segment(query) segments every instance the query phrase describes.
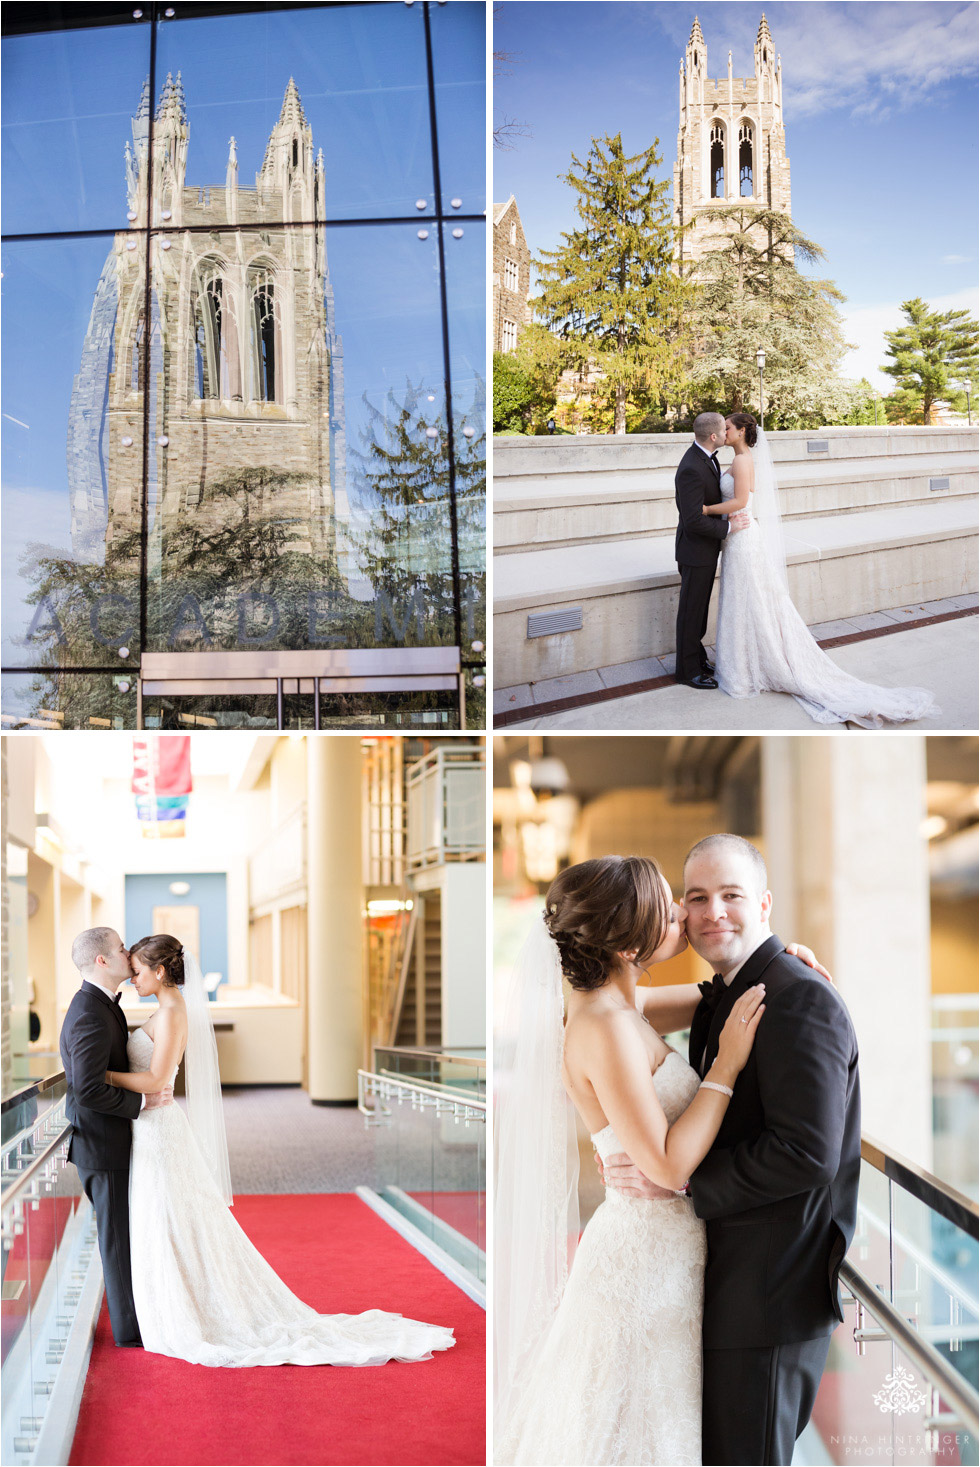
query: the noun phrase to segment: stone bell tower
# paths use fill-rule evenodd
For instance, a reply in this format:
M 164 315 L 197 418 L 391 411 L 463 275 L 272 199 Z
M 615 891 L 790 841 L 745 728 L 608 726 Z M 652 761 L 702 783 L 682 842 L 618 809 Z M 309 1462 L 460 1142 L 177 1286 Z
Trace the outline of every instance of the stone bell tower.
M 343 348 L 336 327 L 326 253 L 325 160 L 314 144 L 295 81 L 290 78 L 253 187 L 239 183 L 237 144 L 231 137 L 224 180 L 199 185 L 186 182 L 189 126 L 180 76 L 166 78 L 154 117 L 150 152 L 150 87 L 145 87 L 125 151 L 129 219 L 143 219 L 152 176 L 153 225 L 167 230 L 152 237 L 150 318 L 147 322 L 143 251 L 132 237 L 118 233 L 99 282 L 69 413 L 68 459 L 75 558 L 100 563 L 108 545 L 139 528 L 143 394 L 149 398 L 149 498 L 151 531 L 192 513 L 211 520 L 222 513 L 209 488 L 233 483 L 243 471 L 263 470 L 265 487 L 252 513 L 286 524 L 292 549 L 323 554 L 333 545 L 337 523 L 346 520 Z
M 790 167 L 786 152 L 782 102 L 782 70 L 764 13 L 755 40 L 753 78 L 733 78 L 731 51 L 728 55 L 727 78 L 714 79 L 707 76 L 707 47 L 696 16 L 679 72 L 679 128 L 674 180 L 674 225 L 695 224 L 680 246 L 680 264 L 692 266 L 707 252 L 713 229 L 710 211 L 737 204 L 756 209 L 769 208 L 790 215 Z

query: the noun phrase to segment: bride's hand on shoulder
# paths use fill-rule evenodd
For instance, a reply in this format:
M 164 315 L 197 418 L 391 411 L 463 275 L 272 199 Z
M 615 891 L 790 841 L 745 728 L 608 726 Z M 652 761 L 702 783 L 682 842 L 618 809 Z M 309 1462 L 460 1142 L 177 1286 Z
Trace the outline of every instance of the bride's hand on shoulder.
M 765 1010 L 765 985 L 759 984 L 748 990 L 736 1000 L 721 1032 L 716 1063 L 729 1073 L 734 1080 L 746 1064 L 753 1045 L 757 1028 Z
M 804 945 L 796 943 L 787 944 L 785 951 L 790 955 L 795 956 L 817 972 L 832 985 L 836 987 L 832 976 L 826 968 L 819 962 L 811 949 Z

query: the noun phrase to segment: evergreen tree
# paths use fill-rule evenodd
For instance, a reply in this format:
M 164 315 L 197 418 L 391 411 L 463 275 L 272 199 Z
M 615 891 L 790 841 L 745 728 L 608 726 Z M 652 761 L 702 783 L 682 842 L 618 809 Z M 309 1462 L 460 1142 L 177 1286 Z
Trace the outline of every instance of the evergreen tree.
M 576 208 L 582 227 L 563 235 L 560 249 L 545 252 L 537 263 L 542 292 L 534 304 L 539 316 L 564 339 L 566 362 L 591 363 L 606 376 L 613 399 L 613 432 L 623 435 L 627 430 L 627 405 L 640 394 L 658 390 L 681 372 L 683 315 L 690 291 L 673 269 L 676 232 L 671 220 L 667 180 L 657 179 L 656 170 L 661 164 L 658 140 L 635 156 L 625 155 L 620 134 L 592 140 L 592 148 L 584 164 L 572 154 L 572 169 L 561 177 L 578 192 Z
M 966 407 L 965 382 L 970 380 L 975 394 L 978 368 L 978 322 L 964 310 L 930 311 L 927 303 L 919 297 L 901 303 L 906 322 L 896 330 L 885 332 L 889 361 L 881 369 L 896 380 L 897 391 L 889 398 L 890 413 L 895 421 L 932 424 L 932 407 L 940 400 L 962 399 L 962 409 Z
M 697 392 L 699 411 L 715 407 L 725 412 L 757 407 L 759 384 L 756 355 L 760 346 L 765 352 L 765 421 L 772 427 L 809 427 L 839 420 L 851 407 L 851 389 L 837 374 L 847 346 L 835 302 L 845 299 L 832 281 L 811 279 L 797 268 L 797 259 L 811 265 L 824 256 L 822 248 L 803 234 L 784 213 L 737 204 L 713 208 L 707 217 L 715 228 L 708 253 L 692 265 L 699 286 L 690 319 L 698 344 L 690 376 Z

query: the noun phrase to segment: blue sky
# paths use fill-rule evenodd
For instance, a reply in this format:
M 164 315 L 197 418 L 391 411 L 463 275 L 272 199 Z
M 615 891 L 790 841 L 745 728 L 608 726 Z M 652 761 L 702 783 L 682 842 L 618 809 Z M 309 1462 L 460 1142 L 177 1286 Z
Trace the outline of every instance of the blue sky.
M 783 66 L 784 111 L 794 222 L 827 251 L 816 273 L 834 280 L 848 298 L 842 306 L 848 340 L 858 347 L 845 361 L 846 376 L 865 376 L 887 391 L 894 384 L 875 370 L 884 357 L 882 332 L 900 323 L 900 301 L 920 295 L 939 308 L 977 308 L 977 4 L 942 0 L 840 3 L 794 0 L 789 3 L 649 3 L 645 0 L 550 0 L 546 3 L 497 0 L 493 49 L 513 54 L 494 83 L 494 121 L 510 118 L 527 124 L 531 137 L 514 139 L 513 150 L 494 152 L 494 199 L 515 195 L 532 252 L 557 245 L 561 232 L 574 227 L 573 191 L 556 176 L 568 170 L 572 153 L 585 160 L 592 136 L 622 132 L 625 148 L 636 153 L 659 136 L 665 177 L 672 178 L 678 130 L 678 70 L 696 13 L 705 37 L 709 77 L 726 76 L 729 48 L 736 78 L 754 73 L 753 47 L 763 7 Z

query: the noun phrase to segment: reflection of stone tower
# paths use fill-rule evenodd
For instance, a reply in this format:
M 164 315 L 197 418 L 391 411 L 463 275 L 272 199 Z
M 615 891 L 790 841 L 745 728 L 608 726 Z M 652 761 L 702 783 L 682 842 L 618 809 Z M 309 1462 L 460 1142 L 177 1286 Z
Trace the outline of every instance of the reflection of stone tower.
M 72 398 L 69 433 L 69 459 L 75 555 L 99 561 L 107 543 L 139 527 L 143 388 L 149 395 L 150 448 L 149 517 L 151 531 L 207 503 L 209 485 L 232 480 L 241 469 L 263 469 L 298 476 L 280 485 L 268 476 L 258 512 L 289 524 L 292 549 L 323 553 L 333 541 L 334 519 L 345 518 L 342 345 L 336 334 L 325 250 L 323 150 L 314 158 L 311 131 L 291 77 L 254 188 L 239 187 L 236 142 L 231 138 L 224 186 L 194 187 L 185 183 L 189 129 L 180 79 L 166 78 L 153 126 L 153 225 L 174 231 L 151 241 L 150 380 L 144 383 L 146 314 L 142 248 L 120 233 L 100 281 Z M 149 181 L 149 90 L 145 87 L 126 154 L 130 219 L 144 219 Z M 278 229 L 234 228 L 303 220 L 305 227 Z M 206 223 L 209 231 L 179 232 Z
M 692 264 L 704 255 L 712 229 L 710 214 L 711 208 L 742 203 L 747 207 L 770 208 L 790 215 L 790 171 L 783 124 L 781 60 L 776 56 L 767 22 L 763 14 L 755 44 L 755 75 L 751 78 L 733 78 L 731 51 L 728 57 L 728 74 L 726 79 L 708 79 L 706 44 L 696 17 L 680 71 L 680 115 L 677 156 L 674 172 L 674 224 L 697 224 L 681 243 L 680 260 Z

